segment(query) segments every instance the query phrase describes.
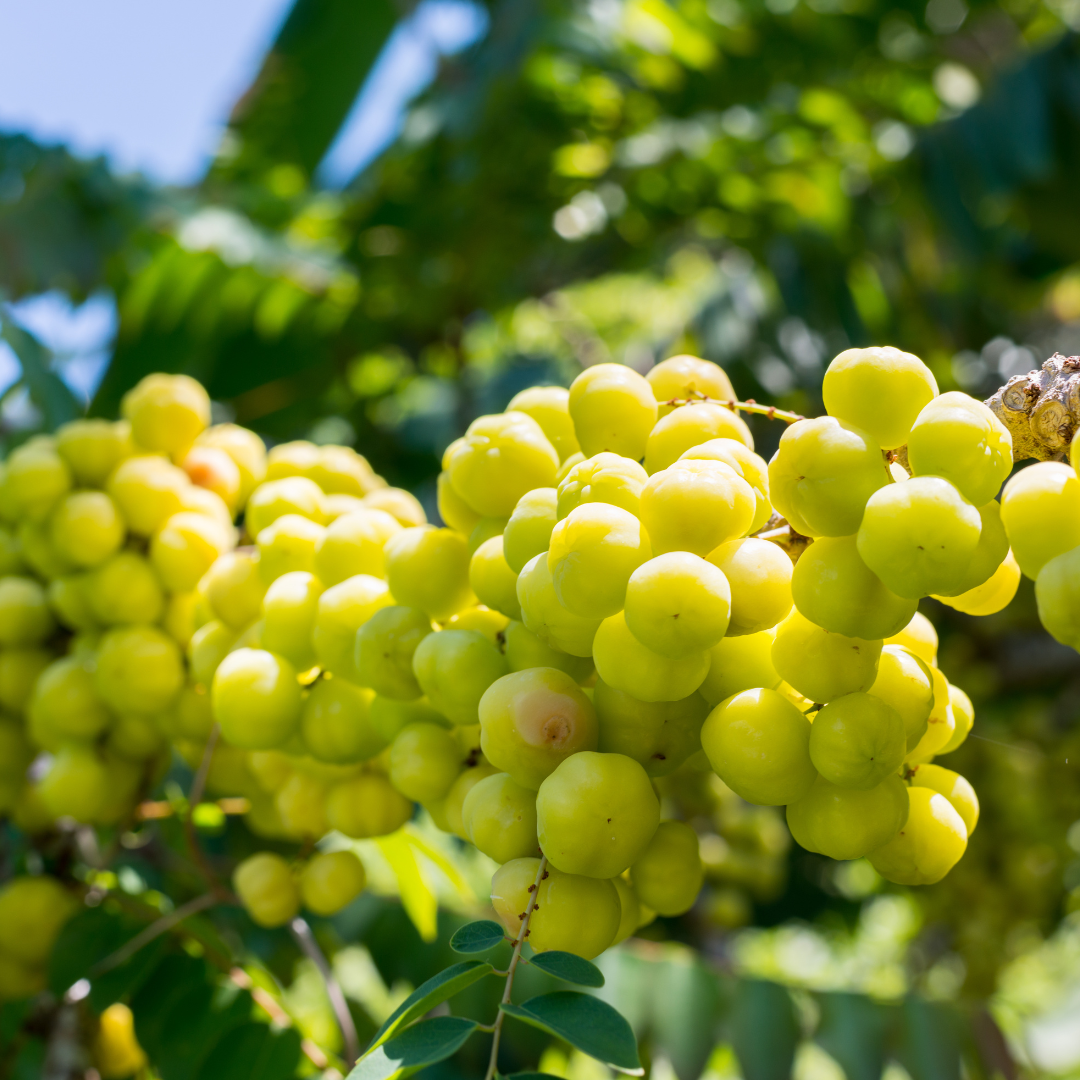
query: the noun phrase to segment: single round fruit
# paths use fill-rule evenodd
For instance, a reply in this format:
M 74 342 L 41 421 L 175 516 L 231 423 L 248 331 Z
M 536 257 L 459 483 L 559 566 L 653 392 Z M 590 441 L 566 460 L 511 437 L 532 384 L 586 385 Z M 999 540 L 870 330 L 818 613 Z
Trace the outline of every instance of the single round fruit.
M 122 415 L 131 423 L 132 437 L 138 445 L 148 450 L 180 458 L 210 422 L 211 410 L 209 396 L 201 384 L 190 376 L 157 373 L 146 376 L 124 395 L 121 404 Z
M 518 574 L 509 565 L 504 555 L 504 535 L 500 534 L 483 541 L 475 550 L 470 561 L 469 576 L 470 585 L 481 604 L 500 612 L 508 618 L 520 619 L 521 611 L 516 588 Z
M 586 618 L 573 613 L 558 601 L 546 552 L 536 556 L 527 563 L 518 576 L 517 593 L 524 625 L 545 643 L 564 652 L 583 658 L 591 655 L 595 636 L 600 623 L 599 618 Z
M 37 966 L 46 963 L 63 926 L 78 909 L 78 901 L 54 878 L 43 876 L 16 876 L 0 889 L 0 949 L 22 963 Z
M 580 451 L 569 410 L 569 392 L 566 388 L 557 386 L 533 386 L 521 391 L 513 397 L 506 407 L 506 412 L 523 412 L 535 420 L 563 460 Z
M 776 544 L 755 537 L 726 541 L 708 554 L 707 561 L 723 572 L 728 582 L 731 596 L 731 614 L 727 634 L 731 636 L 756 633 L 774 627 L 789 613 L 792 603 L 792 565 L 790 557 Z M 817 546 L 812 544 L 804 556 Z
M 332 852 L 318 853 L 311 858 L 301 873 L 299 887 L 303 905 L 315 914 L 326 917 L 334 914 L 349 904 L 362 892 L 366 885 L 366 875 L 363 863 L 353 851 L 343 850 Z
M 771 652 L 772 662 L 780 677 L 813 702 L 823 703 L 848 693 L 869 690 L 875 680 L 882 643 L 878 640 L 868 640 L 830 632 L 809 621 L 797 610 L 793 610 L 777 629 Z
M 118 628 L 102 636 L 97 656 L 96 686 L 98 693 L 108 706 L 117 712 L 151 716 L 159 714 L 169 707 L 184 685 L 184 670 L 180 650 L 172 638 L 152 626 Z
M 907 736 L 903 719 L 898 712 L 879 698 L 868 693 L 857 692 L 834 699 L 817 713 L 811 726 L 809 745 L 810 757 L 819 774 L 832 783 L 844 788 L 871 789 L 899 768 L 907 752 Z
M 727 698 L 743 690 L 759 688 L 775 689 L 781 680 L 772 662 L 772 646 L 777 632 L 773 629 L 736 637 L 728 635 L 708 652 L 710 665 L 708 674 L 698 690 L 708 705 L 714 707 Z
M 691 827 L 679 821 L 665 821 L 660 824 L 650 842 L 630 869 L 630 879 L 639 902 L 661 915 L 670 917 L 683 914 L 692 907 L 701 889 L 704 873 L 699 851 L 698 836 Z
M 508 773 L 498 772 L 477 781 L 465 797 L 462 807 L 462 819 L 463 831 L 476 848 L 500 864 L 519 858 L 534 856 L 538 852 L 536 792 L 517 783 Z
M 449 629 L 425 636 L 417 646 L 413 656 L 413 670 L 420 687 L 433 707 L 454 724 L 466 725 L 479 723 L 478 707 L 483 695 L 492 684 L 508 672 L 506 661 L 498 649 L 478 631 Z
M 462 769 L 462 756 L 460 747 L 453 735 L 443 727 L 428 723 L 413 723 L 402 729 L 395 738 L 389 750 L 389 778 L 395 788 L 409 798 L 421 803 L 432 803 L 443 799 Z
M 444 619 L 474 602 L 468 578 L 470 556 L 466 538 L 451 529 L 438 529 L 432 526 L 422 526 L 402 530 L 386 542 L 384 549 L 388 582 L 391 592 L 400 604 L 421 609 L 434 619 Z
M 302 571 L 294 571 L 277 578 L 267 590 L 263 605 L 263 626 L 261 643 L 265 649 L 284 657 L 298 671 L 306 671 L 316 664 L 316 655 L 312 643 L 312 636 L 324 584 L 312 574 Z
M 300 733 L 306 748 L 316 760 L 327 763 L 344 764 L 369 760 L 381 751 L 387 744 L 370 719 L 369 708 L 375 692 L 357 686 L 341 678 L 322 678 L 315 684 L 304 703 L 300 724 Z
M 389 538 L 402 530 L 401 525 L 387 512 L 374 509 L 360 509 L 338 517 L 328 525 L 317 546 L 315 567 L 318 577 L 329 587 L 358 574 L 364 574 L 382 578 L 386 577 L 384 545 Z
M 866 856 L 891 840 L 903 827 L 908 815 L 908 788 L 898 776 L 892 775 L 874 788 L 863 790 L 837 787 L 819 775 L 807 794 L 799 800 L 788 805 L 786 815 L 788 824 L 794 838 L 804 849 L 839 860 L 849 860 Z
M 125 526 L 117 507 L 108 495 L 100 491 L 76 491 L 61 500 L 51 514 L 49 524 L 49 534 L 52 545 L 61 557 L 80 567 L 94 566 L 111 556 L 123 542 Z
M 968 780 L 960 774 L 946 768 L 932 764 L 923 764 L 915 767 L 910 778 L 911 788 L 926 788 L 946 797 L 963 820 L 968 838 L 974 831 L 979 820 L 980 806 L 976 792 Z
M 641 493 L 649 476 L 637 461 L 616 453 L 604 452 L 581 460 L 569 467 L 558 482 L 557 495 L 557 519 L 562 520 L 579 506 L 590 503 L 603 503 L 619 507 L 636 516 L 639 514 Z
M 721 405 L 703 402 L 680 405 L 659 420 L 648 437 L 644 461 L 645 469 L 650 475 L 668 467 L 695 446 L 721 438 L 740 442 L 752 451 L 754 444 L 752 434 L 744 421 L 736 413 Z
M 506 563 L 515 574 L 519 574 L 529 560 L 548 549 L 551 533 L 557 521 L 556 511 L 557 491 L 552 487 L 542 487 L 528 492 L 519 499 L 503 531 L 503 552 Z
M 608 451 L 639 461 L 644 455 L 648 437 L 657 420 L 658 406 L 651 387 L 642 376 L 623 364 L 603 363 L 586 368 L 571 384 L 568 405 L 578 443 L 586 457 Z
M 521 622 L 510 620 L 501 633 L 503 649 L 510 671 L 515 672 L 537 667 L 552 667 L 564 671 L 580 684 L 587 682 L 594 670 L 591 657 L 580 657 L 569 654 L 544 642 Z
M 644 645 L 634 636 L 627 625 L 624 613 L 620 612 L 604 620 L 597 631 L 593 645 L 593 655 L 598 674 L 606 683 L 644 701 L 676 701 L 693 694 L 703 682 L 708 672 L 710 663 L 708 653 L 703 650 L 672 659 L 655 652 Z
M 536 802 L 539 844 L 553 866 L 565 872 L 609 879 L 627 868 L 639 857 L 659 824 L 660 807 L 647 773 L 637 761 L 623 755 L 582 751 L 564 760 L 540 785 Z
M 904 724 L 907 750 L 912 750 L 917 746 L 926 730 L 934 702 L 933 678 L 927 664 L 908 649 L 898 645 L 885 645 L 880 654 L 877 677 L 867 693 L 881 700 L 899 713 Z
M 235 746 L 250 750 L 271 749 L 284 745 L 299 727 L 303 705 L 302 697 L 295 670 L 288 660 L 264 649 L 240 648 L 224 657 L 215 674 L 212 687 L 212 701 L 214 716 L 226 740 Z
M 667 405 L 669 401 L 683 399 L 709 399 L 724 402 L 737 400 L 729 378 L 723 368 L 712 362 L 688 354 L 680 354 L 663 360 L 650 369 L 645 377 L 650 385 L 660 407 L 660 416 L 665 415 L 677 406 Z
M 354 678 L 361 685 L 370 687 L 383 696 L 399 700 L 411 700 L 421 696 L 421 689 L 413 672 L 413 656 L 420 642 L 433 632 L 430 618 L 420 609 L 400 606 L 389 606 L 376 611 L 360 627 L 356 634 Z
M 414 804 L 395 789 L 387 778 L 377 773 L 365 773 L 337 783 L 327 793 L 325 805 L 326 818 L 330 827 L 351 838 L 362 839 L 388 835 L 395 832 L 413 816 Z
M 56 627 L 48 606 L 46 593 L 40 584 L 32 578 L 17 576 L 0 577 L 0 646 L 7 648 L 23 648 L 35 646 L 46 639 Z
M 259 485 L 250 496 L 245 509 L 245 527 L 249 536 L 257 537 L 261 532 L 283 516 L 292 515 L 300 516 L 320 525 L 325 523 L 324 494 L 316 483 L 304 477 L 293 476 L 268 481 Z
M 208 570 L 200 585 L 215 616 L 227 625 L 236 630 L 242 629 L 260 616 L 267 585 L 259 571 L 257 553 L 249 551 L 232 551 L 220 556 Z
M 300 910 L 301 897 L 289 865 L 281 856 L 270 852 L 261 852 L 247 858 L 236 867 L 233 876 L 233 886 L 242 904 L 254 922 L 263 927 L 271 928 L 283 925 L 296 917 Z
M 905 824 L 889 842 L 869 853 L 869 861 L 882 876 L 895 883 L 909 885 L 931 884 L 941 880 L 961 858 L 967 846 L 967 832 L 960 814 L 945 796 L 929 788 L 916 786 L 909 789 L 910 810 Z

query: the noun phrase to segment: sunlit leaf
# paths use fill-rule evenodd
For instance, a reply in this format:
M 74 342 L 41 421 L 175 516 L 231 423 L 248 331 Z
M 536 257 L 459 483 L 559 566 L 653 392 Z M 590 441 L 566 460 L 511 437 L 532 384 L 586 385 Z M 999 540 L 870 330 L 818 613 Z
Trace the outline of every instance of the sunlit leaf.
M 424 942 L 433 942 L 437 936 L 437 920 L 438 904 L 436 895 L 427 882 L 420 870 L 411 838 L 400 831 L 389 836 L 377 838 L 376 842 L 391 868 L 395 876 L 403 906 Z

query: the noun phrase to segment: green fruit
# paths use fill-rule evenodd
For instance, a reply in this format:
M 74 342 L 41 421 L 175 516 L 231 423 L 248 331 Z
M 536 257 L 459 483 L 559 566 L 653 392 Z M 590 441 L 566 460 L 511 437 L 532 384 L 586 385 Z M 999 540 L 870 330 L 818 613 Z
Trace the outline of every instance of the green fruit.
M 288 863 L 279 855 L 268 852 L 261 852 L 246 859 L 237 866 L 233 875 L 233 886 L 242 904 L 254 922 L 261 926 L 269 928 L 285 925 L 299 913 L 301 897 Z
M 926 788 L 946 797 L 963 820 L 968 838 L 972 834 L 978 822 L 980 808 L 978 799 L 973 787 L 962 775 L 943 767 L 931 764 L 923 764 L 915 767 L 913 774 L 910 778 L 911 788 Z
M 98 564 L 116 552 L 124 540 L 125 525 L 115 504 L 106 493 L 98 491 L 77 491 L 64 497 L 52 512 L 49 523 L 49 535 L 52 545 L 60 557 L 80 567 L 90 567 Z
M 894 837 L 904 825 L 908 814 L 908 787 L 894 774 L 874 788 L 863 790 L 837 787 L 820 776 L 803 798 L 788 805 L 786 815 L 788 824 L 794 838 L 805 849 L 839 860 L 849 860 L 863 857 L 881 847 Z
M 366 773 L 333 785 L 326 797 L 326 817 L 330 827 L 352 838 L 361 839 L 388 835 L 395 832 L 411 818 L 414 810 L 413 803 L 398 792 L 386 777 L 376 773 Z
M 55 661 L 44 670 L 35 684 L 30 704 L 30 712 L 34 726 L 43 725 L 61 739 L 92 740 L 107 728 L 113 717 L 95 689 L 94 663 L 75 656 L 69 656 Z
M 306 748 L 315 759 L 322 762 L 341 764 L 365 761 L 379 753 L 387 744 L 371 720 L 369 710 L 374 694 L 370 689 L 358 687 L 340 678 L 322 678 L 313 687 L 304 704 L 300 724 L 300 733 Z
M 113 629 L 102 637 L 97 657 L 96 686 L 98 693 L 108 706 L 116 712 L 152 716 L 163 712 L 173 701 L 184 684 L 184 670 L 180 650 L 173 639 L 155 628 L 143 626 Z
M 356 575 L 326 590 L 319 598 L 311 639 L 317 661 L 321 667 L 334 673 L 337 677 L 357 681 L 356 660 L 356 632 L 378 611 L 394 603 L 385 582 L 378 578 L 367 575 Z
M 481 604 L 500 612 L 510 618 L 520 619 L 521 610 L 516 591 L 517 573 L 511 569 L 505 558 L 503 537 L 501 533 L 485 540 L 475 548 L 470 562 L 469 579 L 471 587 Z
M 212 701 L 214 716 L 226 740 L 235 746 L 250 750 L 269 749 L 283 746 L 297 730 L 301 717 L 303 701 L 295 670 L 286 659 L 266 650 L 241 648 L 226 656 L 215 673 L 212 688 Z
M 417 645 L 413 658 L 413 670 L 420 687 L 433 707 L 454 724 L 469 725 L 479 722 L 478 707 L 481 699 L 489 687 L 507 672 L 507 663 L 499 650 L 477 631 L 448 629 L 425 637 Z
M 812 724 L 792 703 L 773 690 L 753 689 L 737 694 L 718 705 L 706 718 L 701 734 L 702 745 L 714 770 L 729 787 L 747 801 L 760 805 L 783 805 L 797 801 L 810 790 L 817 776 L 809 751 Z
M 623 755 L 583 751 L 566 758 L 540 785 L 536 800 L 539 844 L 553 866 L 567 873 L 610 879 L 629 867 L 643 851 L 659 824 L 660 807 L 647 773 L 637 761 Z
M 389 778 L 395 788 L 409 798 L 424 804 L 438 801 L 444 798 L 462 768 L 462 755 L 459 745 L 452 734 L 443 727 L 426 723 L 413 723 L 402 729 L 391 744 L 389 755 Z
M 369 705 L 369 718 L 372 725 L 386 745 L 390 744 L 400 730 L 408 724 L 416 722 L 432 723 L 448 728 L 453 726 L 423 698 L 413 701 L 401 701 L 375 694 Z
M 638 462 L 644 455 L 648 437 L 657 420 L 658 408 L 652 389 L 643 377 L 625 365 L 614 363 L 601 363 L 589 367 L 576 377 L 570 387 L 568 405 L 578 443 L 586 457 L 609 451 Z
M 24 648 L 36 646 L 43 641 L 53 632 L 55 624 L 48 605 L 45 591 L 38 582 L 29 577 L 9 576 L 0 579 L 0 646 L 7 648 Z
M 869 860 L 876 870 L 889 881 L 906 885 L 932 884 L 942 879 L 962 857 L 967 845 L 967 832 L 961 816 L 953 805 L 944 795 L 925 787 L 909 788 L 910 810 L 906 822 L 891 840 L 868 854 Z
M 309 861 L 302 872 L 299 885 L 301 898 L 304 906 L 317 915 L 328 916 L 335 914 L 354 900 L 366 887 L 366 874 L 363 864 L 357 855 L 350 850 L 316 854 Z
M 421 526 L 403 530 L 387 540 L 384 548 L 388 584 L 392 594 L 400 604 L 420 609 L 434 619 L 444 619 L 475 602 L 469 582 L 470 555 L 465 537 L 451 529 L 439 529 L 432 526 Z
M 664 916 L 677 916 L 689 910 L 699 894 L 703 881 L 703 866 L 700 858 L 697 834 L 686 824 L 676 821 L 665 821 L 660 823 L 652 839 L 630 869 L 630 878 L 639 903 Z
M 419 643 L 432 632 L 431 620 L 419 609 L 400 606 L 390 606 L 377 611 L 362 625 L 356 635 L 355 652 L 355 678 L 359 684 L 373 689 L 380 695 L 399 700 L 411 700 L 421 696 L 422 692 L 413 671 L 413 657 Z
M 780 677 L 813 702 L 823 703 L 848 693 L 869 690 L 875 680 L 882 641 L 868 640 L 830 632 L 806 619 L 798 610 L 793 610 L 777 629 L 771 652 L 772 662 Z
M 733 637 L 728 635 L 709 651 L 710 669 L 698 691 L 710 706 L 715 706 L 732 695 L 747 689 L 762 688 L 775 689 L 781 680 L 772 662 L 772 647 L 776 634 L 775 630 L 769 629 L 755 633 Z
M 48 771 L 37 785 L 37 793 L 43 805 L 54 818 L 70 817 L 84 824 L 94 821 L 107 804 L 110 793 L 109 774 L 101 760 L 93 749 L 79 744 L 69 744 L 61 747 L 54 757 Z
M 566 759 L 579 751 L 596 749 L 598 733 L 596 715 L 591 702 L 572 679 L 562 671 L 550 668 L 536 668 L 507 675 L 494 682 L 483 695 L 479 707 L 482 751 L 494 766 L 510 774 L 517 783 L 534 790 Z
M 878 698 L 896 710 L 903 719 L 907 750 L 914 750 L 925 732 L 934 701 L 933 680 L 928 665 L 904 647 L 896 645 L 884 645 L 880 655 L 877 677 L 867 693 Z
M 508 773 L 500 772 L 481 779 L 468 791 L 462 806 L 462 825 L 467 838 L 482 852 L 500 864 L 516 859 L 535 856 L 539 849 L 537 830 L 536 792 L 517 784 Z
M 78 901 L 55 879 L 47 876 L 20 876 L 11 880 L 0 889 L 0 950 L 22 963 L 34 966 L 44 965 L 48 960 L 56 940 L 63 926 L 79 907 Z
M 546 551 L 549 546 L 551 533 L 557 521 L 556 511 L 557 491 L 551 487 L 541 487 L 528 492 L 520 498 L 508 520 L 503 532 L 503 552 L 506 563 L 514 573 L 518 573 L 533 557 Z
M 325 532 L 323 526 L 305 517 L 295 514 L 288 514 L 279 518 L 257 534 L 258 562 L 260 576 L 268 585 L 284 574 L 296 571 L 315 573 L 315 552 Z
M 264 648 L 285 658 L 298 671 L 305 671 L 315 665 L 316 657 L 312 642 L 312 635 L 324 586 L 312 573 L 300 571 L 283 574 L 270 585 L 265 595 L 263 605 L 263 626 L 261 642 Z
M 511 620 L 502 632 L 504 651 L 510 672 L 515 672 L 537 667 L 552 667 L 563 671 L 580 684 L 586 683 L 595 671 L 590 657 L 580 657 L 572 655 L 545 643 L 521 622 Z
M 907 737 L 903 719 L 897 711 L 880 699 L 867 693 L 853 693 L 833 700 L 816 714 L 811 729 L 809 743 L 810 757 L 820 775 L 837 786 L 867 790 L 874 787 L 899 768 L 906 754 Z
M 442 812 L 448 826 L 448 831 L 464 840 L 469 840 L 464 821 L 464 803 L 474 787 L 482 780 L 495 775 L 506 775 L 500 773 L 489 763 L 481 761 L 478 765 L 463 768 L 442 801 Z
M 611 880 L 619 895 L 620 905 L 620 923 L 613 944 L 618 944 L 632 935 L 641 923 L 641 906 L 634 888 L 624 876 L 617 876 Z

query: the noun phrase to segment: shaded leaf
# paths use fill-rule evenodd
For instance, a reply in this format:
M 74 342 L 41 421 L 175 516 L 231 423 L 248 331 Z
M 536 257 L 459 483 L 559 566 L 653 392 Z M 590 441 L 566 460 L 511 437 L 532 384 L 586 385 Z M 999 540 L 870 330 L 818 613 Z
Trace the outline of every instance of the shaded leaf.
M 493 971 L 492 964 L 479 961 L 464 961 L 447 968 L 418 987 L 390 1016 L 376 1034 L 367 1051 L 368 1054 L 392 1037 L 396 1032 Z
M 534 966 L 557 978 L 583 986 L 599 988 L 603 986 L 605 981 L 603 974 L 594 964 L 571 953 L 559 951 L 550 951 L 537 954 L 529 959 L 529 963 Z
M 652 1045 L 662 1050 L 681 1080 L 698 1080 L 717 1042 L 717 1024 L 721 1003 L 720 987 L 716 974 L 708 969 L 690 949 L 672 946 L 665 950 L 664 961 L 654 965 L 654 972 L 647 975 L 652 985 Z
M 791 1075 L 799 1034 L 794 1004 L 787 990 L 776 983 L 746 979 L 739 985 L 732 1016 L 732 1044 L 746 1080 L 787 1080 Z
M 495 947 L 505 939 L 505 931 L 501 924 L 491 920 L 482 920 L 467 924 L 456 931 L 450 941 L 450 947 L 458 953 L 467 954 L 485 952 Z
M 5 312 L 0 336 L 11 346 L 22 366 L 23 379 L 32 401 L 41 410 L 47 429 L 52 430 L 82 414 L 82 410 L 70 389 L 50 366 L 51 353 L 34 336 L 22 328 Z
M 915 1080 L 959 1080 L 961 1073 L 961 1062 L 957 1016 L 950 1008 L 912 996 L 906 999 L 901 1010 L 902 1022 L 899 1055 L 901 1062 Z
M 291 1080 L 300 1061 L 301 1041 L 299 1034 L 292 1027 L 277 1032 L 264 1023 L 249 1021 L 231 1032 L 228 1039 L 220 1039 L 199 1070 L 199 1080 Z
M 505 1004 L 500 1007 L 506 1014 L 553 1034 L 585 1053 L 620 1070 L 637 1075 L 643 1074 L 633 1033 L 627 1020 L 608 1004 L 590 995 L 573 991 L 559 991 L 531 999 L 521 1005 Z
M 837 992 L 820 995 L 821 1020 L 814 1038 L 841 1066 L 848 1080 L 879 1080 L 883 1072 L 886 1056 L 886 1039 L 891 1020 L 891 1010 L 867 997 L 859 994 Z
M 446 1059 L 456 1052 L 479 1026 L 476 1021 L 461 1017 L 441 1016 L 419 1022 L 365 1055 L 349 1075 L 349 1080 L 394 1080 L 411 1075 L 419 1069 Z

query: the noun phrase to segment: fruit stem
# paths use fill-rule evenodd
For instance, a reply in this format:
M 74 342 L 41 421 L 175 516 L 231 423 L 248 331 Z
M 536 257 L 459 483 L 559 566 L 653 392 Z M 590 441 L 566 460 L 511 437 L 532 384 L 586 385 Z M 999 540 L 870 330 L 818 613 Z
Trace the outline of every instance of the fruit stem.
M 291 921 L 290 928 L 300 948 L 318 969 L 326 987 L 328 996 L 345 1044 L 346 1059 L 345 1064 L 347 1070 L 351 1070 L 359 1056 L 359 1041 L 354 1022 L 342 989 L 306 920 L 298 916 Z
M 230 894 L 222 886 L 211 868 L 199 843 L 194 824 L 194 812 L 202 799 L 213 755 L 220 733 L 218 724 L 214 723 L 208 735 L 203 754 L 189 793 L 187 811 L 184 820 L 184 833 L 189 852 L 199 872 L 206 882 L 211 892 L 219 899 L 227 898 Z
M 190 916 L 214 906 L 220 900 L 214 892 L 208 892 L 196 897 L 158 919 L 118 949 L 107 956 L 93 967 L 89 974 L 93 979 L 123 964 L 148 943 L 180 923 Z
M 529 923 L 535 907 L 540 886 L 547 873 L 547 857 L 542 855 L 533 885 L 530 891 L 528 904 L 517 935 L 515 939 L 513 952 L 508 966 L 506 981 L 498 1013 L 493 1024 L 493 1039 L 488 1068 L 484 1080 L 494 1080 L 497 1074 L 498 1053 L 502 1027 L 505 1016 L 501 1006 L 510 1002 L 514 974 L 520 958 L 522 948 L 529 931 Z
M 745 401 L 711 398 L 706 395 L 699 395 L 693 398 L 671 399 L 661 403 L 665 405 L 674 407 L 697 404 L 708 403 L 719 404 L 734 412 L 742 411 L 765 416 L 770 419 L 778 419 L 790 424 L 806 419 L 802 415 L 775 407 L 758 403 L 752 399 Z

